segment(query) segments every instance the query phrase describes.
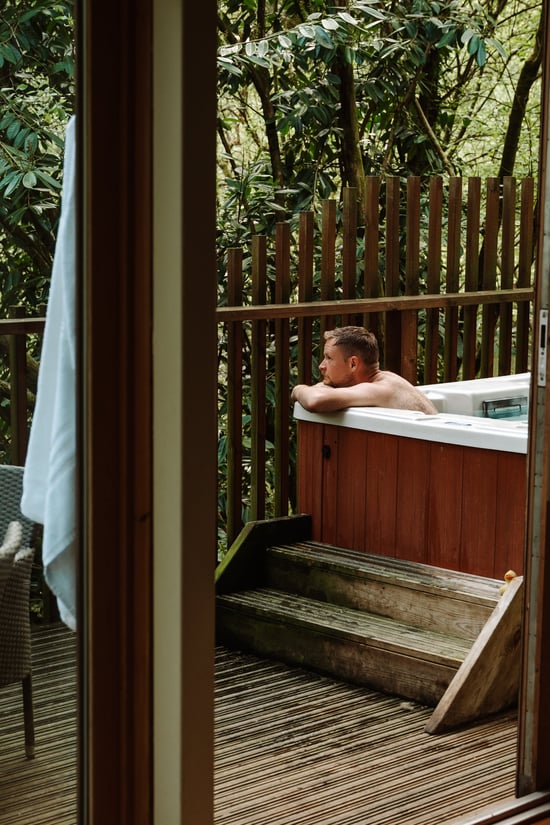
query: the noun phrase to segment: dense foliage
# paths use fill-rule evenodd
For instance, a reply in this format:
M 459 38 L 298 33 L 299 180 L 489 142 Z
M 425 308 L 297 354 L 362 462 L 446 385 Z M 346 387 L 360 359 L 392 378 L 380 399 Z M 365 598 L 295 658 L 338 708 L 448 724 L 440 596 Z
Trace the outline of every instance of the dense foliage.
M 0 20 L 0 306 L 3 317 L 10 305 L 23 304 L 31 310 L 46 301 L 52 262 L 60 199 L 64 128 L 74 106 L 74 74 L 72 2 L 6 0 L 2 5 Z
M 338 193 L 342 185 L 356 186 L 362 194 L 365 175 L 490 174 L 512 174 L 520 164 L 533 170 L 537 153 L 538 107 L 536 101 L 527 108 L 528 95 L 540 69 L 541 4 L 530 0 L 506 0 L 464 3 L 456 0 L 408 0 L 398 1 L 362 0 L 331 4 L 321 0 L 275 3 L 230 1 L 220 4 L 218 20 L 219 32 L 220 237 L 224 247 L 247 239 L 249 231 L 262 232 L 270 228 L 274 220 L 287 217 L 325 197 Z M 512 120 L 520 129 L 503 142 Z

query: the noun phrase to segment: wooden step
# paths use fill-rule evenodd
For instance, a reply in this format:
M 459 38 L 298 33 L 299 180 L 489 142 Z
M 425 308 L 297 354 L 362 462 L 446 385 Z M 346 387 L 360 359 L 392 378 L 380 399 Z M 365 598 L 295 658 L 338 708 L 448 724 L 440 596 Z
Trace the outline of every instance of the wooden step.
M 501 581 L 373 554 L 368 554 L 312 542 L 300 542 L 290 545 L 281 544 L 266 549 L 262 583 L 273 588 L 301 594 L 320 601 L 325 601 L 389 617 L 408 624 L 445 633 L 452 627 L 453 634 L 472 641 L 478 636 L 498 601 Z
M 217 597 L 217 634 L 219 642 L 332 674 L 339 678 L 431 705 L 438 702 L 470 649 L 470 641 L 360 610 L 320 601 L 296 594 L 261 587 Z
M 310 525 L 308 516 L 297 516 L 247 524 L 216 572 L 218 640 L 226 645 L 329 673 L 340 679 L 437 707 L 425 730 L 433 734 L 474 721 L 512 706 L 517 699 L 522 609 L 522 578 L 515 578 L 501 596 L 502 580 L 491 579 L 384 556 L 339 548 L 310 541 Z

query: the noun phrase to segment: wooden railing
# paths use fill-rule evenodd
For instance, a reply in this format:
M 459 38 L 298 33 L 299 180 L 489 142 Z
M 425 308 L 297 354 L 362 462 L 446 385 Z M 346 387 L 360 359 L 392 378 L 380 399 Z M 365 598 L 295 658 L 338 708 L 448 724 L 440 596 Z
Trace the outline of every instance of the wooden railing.
M 4 448 L 4 452 L 10 463 L 22 466 L 25 461 L 32 408 L 32 399 L 36 393 L 37 366 L 35 362 L 31 373 L 27 350 L 29 336 L 44 334 L 45 317 L 34 318 L 22 317 L 23 309 L 17 306 L 10 311 L 11 318 L 0 320 L 0 351 L 4 353 L 5 359 L 3 365 L 7 370 L 7 380 L 4 386 L 9 393 L 8 411 L 4 419 L 7 431 Z
M 0 403 L 2 407 L 0 426 L 0 461 L 21 466 L 25 464 L 30 426 L 36 393 L 38 374 L 38 353 L 41 347 L 41 340 L 34 347 L 28 347 L 32 336 L 43 337 L 45 317 L 30 318 L 24 316 L 24 307 L 15 307 L 10 310 L 10 318 L 0 320 Z M 44 580 L 41 562 L 41 537 L 39 529 L 36 535 L 35 555 L 31 585 L 31 611 L 34 618 L 46 622 L 58 620 L 56 603 Z M 32 348 L 34 357 L 30 352 Z
M 334 199 L 322 203 L 321 238 L 317 244 L 312 211 L 300 214 L 296 239 L 292 237 L 290 223 L 278 223 L 271 256 L 266 236 L 254 236 L 249 255 L 238 248 L 230 249 L 227 262 L 227 305 L 217 308 L 222 352 L 226 345 L 226 359 L 221 359 L 220 387 L 227 388 L 225 430 L 227 463 L 220 476 L 226 484 L 226 504 L 219 520 L 230 544 L 245 521 L 287 514 L 294 504 L 295 443 L 289 398 L 292 384 L 312 382 L 324 330 L 341 323 L 360 323 L 374 330 L 380 342 L 384 367 L 401 373 L 413 383 L 432 383 L 527 371 L 530 363 L 530 322 L 533 298 L 534 184 L 530 177 L 517 185 L 514 178 L 489 179 L 483 189 L 479 178 L 468 179 L 464 196 L 462 179 L 451 178 L 445 191 L 441 177 L 424 182 L 417 178 L 369 178 L 363 221 L 359 224 L 355 190 L 345 190 L 340 217 Z

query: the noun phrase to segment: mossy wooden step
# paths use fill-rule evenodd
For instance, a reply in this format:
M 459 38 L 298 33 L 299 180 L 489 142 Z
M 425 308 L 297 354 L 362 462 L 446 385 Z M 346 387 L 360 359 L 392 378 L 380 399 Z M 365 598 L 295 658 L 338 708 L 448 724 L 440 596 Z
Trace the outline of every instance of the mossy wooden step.
M 330 673 L 340 678 L 430 705 L 437 704 L 470 648 L 468 641 L 424 628 L 415 627 L 393 619 L 268 588 L 257 588 L 217 597 L 218 638 L 220 642 L 293 663 Z
M 271 546 L 266 552 L 263 583 L 271 587 L 390 617 L 409 624 L 442 632 L 452 629 L 453 634 L 473 641 L 477 637 L 498 602 L 501 581 L 373 554 L 368 554 L 312 542 L 299 542 L 294 544 Z

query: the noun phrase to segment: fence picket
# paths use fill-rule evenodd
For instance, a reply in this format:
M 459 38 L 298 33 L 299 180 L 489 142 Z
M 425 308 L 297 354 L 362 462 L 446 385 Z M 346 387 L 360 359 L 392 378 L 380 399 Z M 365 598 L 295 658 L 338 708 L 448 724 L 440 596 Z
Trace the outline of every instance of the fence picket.
M 290 323 L 288 318 L 275 319 L 275 460 L 274 464 L 275 480 L 275 516 L 287 516 L 290 490 L 289 485 L 289 425 L 290 421 L 289 406 L 290 370 L 289 366 L 290 344 Z M 275 299 L 278 303 L 289 303 L 290 297 L 290 228 L 288 223 L 278 223 L 276 227 L 276 266 Z
M 300 213 L 299 235 L 298 284 L 298 301 L 310 304 L 313 300 L 313 272 L 314 250 L 314 216 L 312 210 Z M 312 377 L 312 363 L 313 357 L 312 334 L 313 323 L 311 318 L 298 318 L 298 383 L 311 383 Z
M 336 252 L 336 202 L 333 198 L 323 202 L 322 219 L 322 228 L 321 279 L 321 300 L 335 300 L 335 274 Z M 335 326 L 335 316 L 329 316 L 321 320 L 320 333 L 320 353 L 323 349 L 323 335 L 325 331 Z
M 459 291 L 459 282 L 461 247 L 462 188 L 462 178 L 452 177 L 449 181 L 448 213 L 447 254 L 446 293 L 454 293 Z M 449 307 L 445 313 L 445 340 L 444 363 L 444 375 L 445 381 L 455 381 L 457 377 L 458 313 L 458 307 Z
M 380 202 L 380 177 L 368 176 L 366 180 L 366 189 L 364 213 L 365 217 L 364 258 L 364 284 L 363 293 L 366 298 L 377 298 L 383 294 L 383 286 L 381 282 L 379 264 L 380 228 L 379 224 Z M 362 324 L 373 331 L 379 341 L 383 338 L 383 328 L 381 316 L 377 313 L 366 313 L 362 319 L 356 316 L 355 323 Z
M 434 294 L 439 292 L 441 284 L 442 217 L 443 197 L 443 182 L 441 177 L 435 175 L 430 181 L 429 202 L 428 253 L 426 290 L 428 294 Z M 435 383 L 437 379 L 437 371 L 439 348 L 439 323 L 440 313 L 438 309 L 426 309 L 425 345 L 424 352 L 424 383 Z
M 400 236 L 400 179 L 396 177 L 387 177 L 386 182 L 386 224 L 385 247 L 385 296 L 392 296 L 398 295 L 400 291 L 400 251 L 401 247 Z M 384 357 L 383 362 L 387 369 L 399 371 L 401 362 L 401 320 L 399 312 L 386 313 L 384 328 L 384 337 L 382 343 Z
M 501 276 L 500 281 L 501 288 L 508 289 L 513 287 L 515 238 L 515 208 L 516 194 L 515 179 L 508 176 L 503 179 L 502 200 Z M 511 372 L 512 360 L 512 306 L 503 302 L 499 308 L 500 325 L 499 338 L 498 374 L 507 374 Z
M 497 253 L 499 222 L 500 187 L 498 178 L 489 178 L 487 181 L 486 198 L 485 231 L 483 247 L 483 268 L 482 272 L 483 284 L 483 289 L 493 291 L 496 287 Z M 483 320 L 481 350 L 481 377 L 489 377 L 493 375 L 494 363 L 494 352 L 496 323 L 498 315 L 498 307 L 490 306 L 484 306 L 482 315 Z
M 267 322 L 264 318 L 251 321 L 251 493 L 250 516 L 253 520 L 264 519 L 266 510 L 265 471 L 266 423 L 266 342 Z M 254 236 L 252 240 L 252 300 L 255 305 L 266 304 L 267 263 L 266 236 Z
M 481 211 L 481 178 L 472 176 L 468 181 L 465 264 L 465 291 L 474 293 L 479 287 L 479 262 Z M 474 379 L 476 372 L 477 344 L 477 325 L 478 305 L 471 305 L 463 308 L 463 352 L 462 373 L 463 379 Z
M 227 493 L 227 531 L 228 541 L 232 542 L 242 527 L 242 460 L 243 456 L 242 443 L 242 362 L 243 328 L 241 323 L 235 321 L 227 323 Z M 243 251 L 239 248 L 231 248 L 228 252 L 227 276 L 228 280 L 228 300 L 231 305 L 242 305 L 243 281 L 242 271 Z
M 526 178 L 521 182 L 520 213 L 520 223 L 518 269 L 517 287 L 522 288 L 530 285 L 532 280 L 534 224 L 534 179 Z M 529 368 L 529 341 L 531 306 L 527 304 L 520 304 L 517 309 L 516 346 L 516 372 L 526 372 Z

